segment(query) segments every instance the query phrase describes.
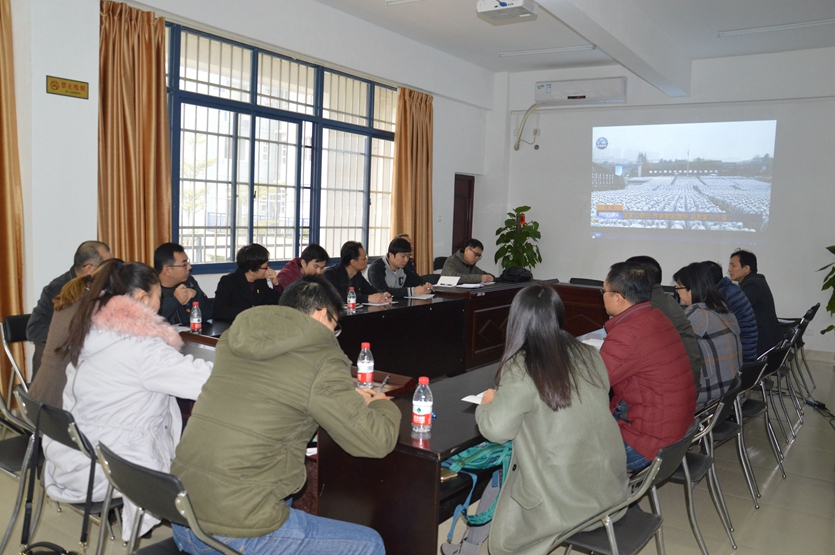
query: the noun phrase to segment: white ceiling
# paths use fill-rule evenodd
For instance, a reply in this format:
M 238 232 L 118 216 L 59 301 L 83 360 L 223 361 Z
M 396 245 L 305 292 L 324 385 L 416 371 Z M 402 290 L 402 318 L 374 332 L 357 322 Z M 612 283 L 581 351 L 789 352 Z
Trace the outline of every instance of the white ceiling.
M 691 60 L 828 47 L 835 47 L 835 23 L 720 38 L 719 32 L 835 19 L 835 0 L 539 0 L 539 14 L 535 19 L 496 25 L 479 16 L 476 11 L 477 0 L 421 0 L 386 6 L 385 0 L 316 0 L 321 3 L 492 71 L 510 72 L 620 64 L 672 96 L 682 96 L 688 93 Z M 586 45 L 595 44 L 596 50 L 499 57 L 498 53 Z

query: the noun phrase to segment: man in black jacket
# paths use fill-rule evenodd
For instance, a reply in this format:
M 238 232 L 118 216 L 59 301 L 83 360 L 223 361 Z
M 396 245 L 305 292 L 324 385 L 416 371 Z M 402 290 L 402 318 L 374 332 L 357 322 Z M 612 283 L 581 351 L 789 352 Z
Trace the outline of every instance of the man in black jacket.
M 199 286 L 196 280 L 191 274 L 191 264 L 181 245 L 169 242 L 161 245 L 154 251 L 154 267 L 159 276 L 162 292 L 162 297 L 159 312 L 169 323 L 188 326 L 190 321 L 190 312 L 194 302 L 199 302 L 203 323 L 212 318 L 213 314 L 212 303 Z
M 324 277 L 334 286 L 342 298 L 346 301 L 349 288 L 353 287 L 357 297 L 357 303 L 381 303 L 390 301 L 392 297 L 389 292 L 380 292 L 365 279 L 362 273 L 368 266 L 368 256 L 362 244 L 356 241 L 347 241 L 341 248 L 339 265 L 327 268 L 324 273 Z
M 739 285 L 751 304 L 757 323 L 758 333 L 757 352 L 758 356 L 777 344 L 784 336 L 777 318 L 773 296 L 764 276 L 758 273 L 756 256 L 751 252 L 740 249 L 734 252 L 730 258 L 728 270 L 729 277 Z
M 77 249 L 74 256 L 73 265 L 69 271 L 54 279 L 43 289 L 37 305 L 33 310 L 26 331 L 27 339 L 35 344 L 35 350 L 33 358 L 33 379 L 39 368 L 54 311 L 53 300 L 67 283 L 76 277 L 90 274 L 100 263 L 113 257 L 108 245 L 98 241 L 85 241 Z

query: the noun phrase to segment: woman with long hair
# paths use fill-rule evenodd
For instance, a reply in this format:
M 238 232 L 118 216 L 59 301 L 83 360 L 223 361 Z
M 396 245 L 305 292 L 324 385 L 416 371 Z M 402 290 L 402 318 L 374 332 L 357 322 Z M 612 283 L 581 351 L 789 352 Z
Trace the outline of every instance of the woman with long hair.
M 697 337 L 702 357 L 701 374 L 701 386 L 696 403 L 697 409 L 721 398 L 738 373 L 742 363 L 742 347 L 740 337 L 740 329 L 736 318 L 717 289 L 709 269 L 703 263 L 691 263 L 674 274 L 673 278 L 677 284 L 676 290 L 685 308 L 685 314 L 690 322 Z
M 87 289 L 77 302 L 67 338 L 61 348 L 69 358 L 63 395 L 63 409 L 72 413 L 80 429 L 94 445 L 101 442 L 134 463 L 164 472 L 169 470 L 183 428 L 176 397 L 196 399 L 211 371 L 211 363 L 180 354 L 182 341 L 174 328 L 157 315 L 161 294 L 159 279 L 155 271 L 145 264 L 112 259 L 102 263 L 87 285 Z M 48 495 L 58 501 L 73 503 L 83 502 L 86 497 L 90 461 L 79 452 L 45 438 L 43 446 L 46 459 L 45 482 Z M 107 484 L 101 469 L 97 467 L 93 501 L 103 501 Z M 128 540 L 136 508 L 126 500 L 123 539 Z M 143 521 L 143 533 L 158 521 L 146 517 Z
M 563 329 L 565 308 L 557 293 L 551 287 L 535 284 L 522 289 L 512 301 L 506 335 L 505 349 L 496 377 L 497 389 L 488 389 L 475 413 L 483 437 L 498 443 L 513 441 L 512 461 L 496 507 L 489 542 L 490 553 L 494 555 L 514 554 L 533 555 L 546 553 L 555 536 L 625 497 L 627 489 L 626 456 L 619 428 L 609 409 L 609 380 L 603 361 L 596 350 L 578 341 Z

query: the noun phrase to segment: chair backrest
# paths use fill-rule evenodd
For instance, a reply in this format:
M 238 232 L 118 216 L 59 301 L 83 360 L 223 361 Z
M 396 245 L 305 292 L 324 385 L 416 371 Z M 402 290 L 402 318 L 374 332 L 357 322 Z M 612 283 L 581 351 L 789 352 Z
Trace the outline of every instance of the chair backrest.
M 779 370 L 783 365 L 788 355 L 791 348 L 791 342 L 787 340 L 763 354 L 758 360 L 766 359 L 766 367 L 763 372 L 763 376 L 768 376 L 773 374 Z
M 38 414 L 41 409 L 41 403 L 29 396 L 27 392 L 18 384 L 14 392 L 21 410 L 22 416 L 33 430 L 38 417 Z
M 26 341 L 26 328 L 31 314 L 6 316 L 2 322 L 2 340 L 3 348 L 12 368 L 12 374 L 10 377 L 9 388 L 6 399 L 4 399 L 7 409 L 11 408 L 11 391 L 16 377 L 19 383 L 27 390 L 26 381 L 22 371 L 12 353 L 10 348 L 12 344 Z
M 752 390 L 760 381 L 766 368 L 766 361 L 747 364 L 742 366 L 739 373 L 741 384 L 740 391 L 742 392 Z
M 37 423 L 41 434 L 70 448 L 80 451 L 91 459 L 95 456 L 93 448 L 88 439 L 78 430 L 73 416 L 69 412 L 47 404 L 40 403 L 18 388 L 16 393 L 26 413 L 28 419 L 33 423 Z
M 99 443 L 95 449 L 105 474 L 112 485 L 144 512 L 149 512 L 158 517 L 183 526 L 189 527 L 200 540 L 225 555 L 240 555 L 239 553 L 205 533 L 199 525 L 186 491 L 178 477 L 141 466 L 126 460 L 115 453 L 104 444 Z
M 696 434 L 699 430 L 701 420 L 697 418 L 691 424 L 682 439 L 675 443 L 660 450 L 656 455 L 655 460 L 661 460 L 660 467 L 651 485 L 654 486 L 668 479 L 679 467 Z
M 812 321 L 817 312 L 820 307 L 820 303 L 817 303 L 811 307 L 806 313 L 802 319 L 808 322 Z
M 717 411 L 713 419 L 713 425 L 723 422 L 729 417 L 734 407 L 734 402 L 742 387 L 742 381 L 741 376 L 737 375 L 723 396 L 717 409 Z
M 581 285 L 595 287 L 603 287 L 603 281 L 594 279 L 582 278 L 575 278 L 571 277 L 569 281 L 570 284 Z
M 440 270 L 442 270 L 447 257 L 439 256 L 441 257 L 435 257 L 433 261 L 433 271 Z

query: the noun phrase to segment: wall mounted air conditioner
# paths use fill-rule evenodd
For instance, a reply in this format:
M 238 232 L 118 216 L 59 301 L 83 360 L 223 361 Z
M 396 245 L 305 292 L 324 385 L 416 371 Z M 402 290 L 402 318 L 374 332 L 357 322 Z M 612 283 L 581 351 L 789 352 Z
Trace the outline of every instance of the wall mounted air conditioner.
M 537 3 L 533 0 L 478 0 L 477 7 L 477 13 L 482 16 L 488 19 L 499 22 L 505 22 L 512 20 L 528 18 L 532 18 L 537 15 Z
M 539 107 L 554 106 L 586 105 L 603 104 L 621 104 L 626 102 L 626 77 L 616 77 L 612 78 L 606 78 L 554 81 L 545 81 L 537 82 L 535 86 L 535 102 Z

